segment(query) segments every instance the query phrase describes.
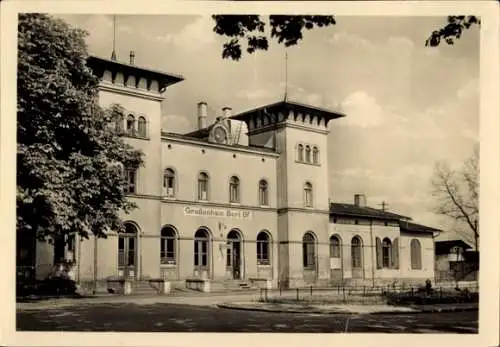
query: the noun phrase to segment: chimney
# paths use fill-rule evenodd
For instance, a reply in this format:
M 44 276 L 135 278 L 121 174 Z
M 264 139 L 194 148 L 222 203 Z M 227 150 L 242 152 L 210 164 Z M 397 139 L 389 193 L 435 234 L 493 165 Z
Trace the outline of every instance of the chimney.
M 207 103 L 205 102 L 199 102 L 198 105 L 198 127 L 199 129 L 203 129 L 206 128 L 207 124 Z
M 354 197 L 354 202 L 355 206 L 362 207 L 366 207 L 366 196 L 363 194 L 355 194 Z
M 233 110 L 229 107 L 224 107 L 222 108 L 223 114 L 223 118 L 227 118 L 231 117 L 232 111 Z
M 135 55 L 134 51 L 130 51 L 130 56 L 129 54 L 130 60 L 130 65 L 134 65 L 135 61 Z

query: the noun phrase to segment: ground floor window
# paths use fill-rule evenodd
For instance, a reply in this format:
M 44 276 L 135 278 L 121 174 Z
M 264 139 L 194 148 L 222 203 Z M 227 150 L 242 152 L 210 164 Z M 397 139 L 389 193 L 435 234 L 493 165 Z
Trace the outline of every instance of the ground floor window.
M 161 232 L 160 251 L 160 258 L 161 264 L 165 264 L 176 265 L 176 232 L 173 227 L 169 226 L 165 226 L 167 227 L 162 228 Z
M 256 245 L 257 249 L 257 263 L 260 265 L 269 265 L 270 263 L 270 238 L 267 232 L 263 231 L 258 234 L 257 239 Z
M 208 267 L 209 245 L 209 236 L 207 231 L 203 229 L 199 229 L 195 234 L 194 247 L 194 263 L 195 267 Z
M 352 238 L 351 243 L 351 252 L 352 268 L 354 268 L 358 269 L 362 267 L 362 244 L 361 239 L 357 236 L 356 236 Z
M 315 239 L 313 235 L 309 232 L 304 235 L 303 240 L 303 266 L 307 268 L 314 267 L 316 255 L 315 254 Z

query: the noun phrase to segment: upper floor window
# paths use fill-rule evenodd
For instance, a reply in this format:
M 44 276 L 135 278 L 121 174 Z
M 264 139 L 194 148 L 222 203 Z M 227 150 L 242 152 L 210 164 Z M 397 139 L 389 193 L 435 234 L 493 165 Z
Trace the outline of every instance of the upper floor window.
M 115 131 L 120 134 L 123 133 L 124 127 L 124 123 L 125 119 L 123 114 L 120 113 L 116 118 L 115 121 Z
M 240 184 L 239 180 L 236 176 L 232 176 L 230 180 L 229 188 L 230 202 L 233 203 L 239 203 L 240 201 Z
M 315 146 L 314 146 L 312 151 L 313 157 L 313 162 L 314 164 L 318 164 L 319 162 L 319 151 L 317 147 Z
M 128 135 L 134 135 L 135 131 L 135 117 L 131 114 L 130 113 L 127 117 L 126 127 L 126 131 Z
M 142 116 L 141 115 L 138 119 L 138 136 L 145 138 L 147 135 L 146 123 L 146 119 Z
M 312 162 L 311 161 L 311 149 L 309 145 L 306 145 L 305 150 L 305 161 L 308 163 Z
M 208 200 L 208 190 L 209 178 L 207 174 L 203 172 L 201 172 L 198 176 L 198 200 Z
M 298 153 L 298 157 L 297 157 L 299 162 L 303 162 L 303 160 L 304 152 L 303 154 L 304 148 L 302 144 L 299 144 L 297 148 Z
M 175 195 L 175 173 L 173 169 L 169 168 L 165 170 L 164 175 L 163 185 L 164 189 L 164 195 L 167 197 L 174 197 Z
M 124 191 L 127 194 L 131 194 L 136 193 L 136 185 L 137 173 L 137 169 L 129 168 L 124 169 L 124 174 L 126 182 L 125 184 Z
M 267 206 L 269 205 L 268 196 L 268 184 L 266 180 L 261 180 L 259 183 L 259 204 L 262 206 Z
M 313 188 L 311 183 L 307 182 L 306 182 L 304 186 L 304 206 L 308 207 L 312 207 L 313 205 Z

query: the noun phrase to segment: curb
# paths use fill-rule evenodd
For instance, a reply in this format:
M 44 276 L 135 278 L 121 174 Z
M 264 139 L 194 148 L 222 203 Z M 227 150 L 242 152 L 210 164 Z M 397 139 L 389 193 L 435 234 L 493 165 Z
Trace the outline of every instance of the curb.
M 247 311 L 261 312 L 274 313 L 282 313 L 305 314 L 322 314 L 326 315 L 343 314 L 348 314 L 351 312 L 343 310 L 335 311 L 312 310 L 308 311 L 288 309 L 284 310 L 285 309 L 273 309 L 253 307 L 248 307 L 236 306 L 225 304 L 217 304 L 216 306 L 219 308 L 236 310 Z
M 411 306 L 412 311 L 400 311 L 396 310 L 384 311 L 378 311 L 363 313 L 344 310 L 339 309 L 338 311 L 311 310 L 309 311 L 289 309 L 275 309 L 256 307 L 237 306 L 228 304 L 217 304 L 216 306 L 220 308 L 247 311 L 274 313 L 312 314 L 322 314 L 326 315 L 345 314 L 353 314 L 380 315 L 389 314 L 389 315 L 402 314 L 435 313 L 463 312 L 470 311 L 478 311 L 478 307 L 467 307 L 459 308 L 461 307 L 420 309 Z

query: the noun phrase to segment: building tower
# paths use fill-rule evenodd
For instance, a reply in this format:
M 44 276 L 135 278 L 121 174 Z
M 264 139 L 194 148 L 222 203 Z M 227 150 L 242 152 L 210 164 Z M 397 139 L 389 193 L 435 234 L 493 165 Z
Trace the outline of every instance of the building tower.
M 279 281 L 282 286 L 298 286 L 306 284 L 316 284 L 329 279 L 328 232 L 329 215 L 328 194 L 328 165 L 327 146 L 328 124 L 330 120 L 343 117 L 343 114 L 289 101 L 283 101 L 254 109 L 234 116 L 231 118 L 245 122 L 248 128 L 249 146 L 273 148 L 280 156 L 277 163 L 277 191 L 279 262 Z

